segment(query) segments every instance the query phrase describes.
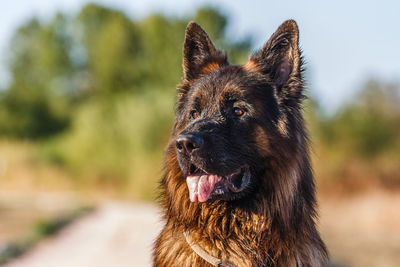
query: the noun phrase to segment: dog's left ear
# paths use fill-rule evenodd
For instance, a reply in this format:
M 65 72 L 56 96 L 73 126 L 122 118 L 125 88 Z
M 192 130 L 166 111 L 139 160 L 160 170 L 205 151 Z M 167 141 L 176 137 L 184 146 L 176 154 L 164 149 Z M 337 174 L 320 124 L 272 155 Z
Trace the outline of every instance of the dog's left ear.
M 195 22 L 190 22 L 187 26 L 184 45 L 183 56 L 183 64 L 184 80 L 189 81 L 198 78 L 202 74 L 208 73 L 219 68 L 220 66 L 228 64 L 226 54 L 216 49 L 206 32 Z
M 298 45 L 299 35 L 298 26 L 294 20 L 287 20 L 278 28 L 261 50 L 252 55 L 244 67 L 251 70 L 261 72 L 269 77 L 275 87 L 277 88 L 278 94 L 283 100 L 289 104 L 293 102 L 298 102 L 302 97 L 302 91 L 303 87 L 302 80 L 302 65 L 301 54 Z

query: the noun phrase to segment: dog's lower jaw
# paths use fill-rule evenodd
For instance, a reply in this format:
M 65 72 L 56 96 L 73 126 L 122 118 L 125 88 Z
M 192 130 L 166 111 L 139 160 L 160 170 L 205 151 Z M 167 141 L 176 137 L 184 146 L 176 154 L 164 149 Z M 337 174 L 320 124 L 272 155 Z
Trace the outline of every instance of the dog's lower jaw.
M 241 192 L 247 189 L 251 181 L 252 177 L 249 167 L 246 165 L 243 167 L 239 168 L 231 174 L 226 176 L 222 176 L 214 174 L 210 174 L 204 171 L 200 170 L 198 172 L 191 174 L 186 177 L 186 181 L 189 193 L 189 197 L 191 202 L 200 202 L 211 201 L 219 199 L 226 199 L 224 200 L 234 199 L 239 197 Z

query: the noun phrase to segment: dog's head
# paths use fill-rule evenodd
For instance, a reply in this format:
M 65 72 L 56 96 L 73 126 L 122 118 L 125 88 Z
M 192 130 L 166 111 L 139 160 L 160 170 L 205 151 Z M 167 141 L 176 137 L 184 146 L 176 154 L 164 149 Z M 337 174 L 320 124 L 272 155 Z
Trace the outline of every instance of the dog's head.
M 173 134 L 175 147 L 180 169 L 186 180 L 191 202 L 203 202 L 217 199 L 230 200 L 241 198 L 259 186 L 264 173 L 269 171 L 273 164 L 286 165 L 281 161 L 290 160 L 290 155 L 295 154 L 302 139 L 299 135 L 299 130 L 300 104 L 302 97 L 301 57 L 298 45 L 298 28 L 294 21 L 290 20 L 283 23 L 272 36 L 262 49 L 252 55 L 244 65 L 229 65 L 226 54 L 215 48 L 206 32 L 197 24 L 192 22 L 187 26 L 183 57 L 184 82 L 179 89 L 176 120 Z

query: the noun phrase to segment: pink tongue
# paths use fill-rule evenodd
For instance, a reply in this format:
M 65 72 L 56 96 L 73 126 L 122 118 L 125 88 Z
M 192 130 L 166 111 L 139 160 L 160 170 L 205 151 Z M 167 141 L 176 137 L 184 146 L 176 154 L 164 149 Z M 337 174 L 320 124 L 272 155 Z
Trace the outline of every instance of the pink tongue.
M 191 201 L 194 202 L 198 201 L 203 202 L 207 201 L 209 199 L 210 195 L 214 188 L 215 184 L 215 175 L 191 175 L 186 178 L 187 184 L 189 191 L 189 196 Z

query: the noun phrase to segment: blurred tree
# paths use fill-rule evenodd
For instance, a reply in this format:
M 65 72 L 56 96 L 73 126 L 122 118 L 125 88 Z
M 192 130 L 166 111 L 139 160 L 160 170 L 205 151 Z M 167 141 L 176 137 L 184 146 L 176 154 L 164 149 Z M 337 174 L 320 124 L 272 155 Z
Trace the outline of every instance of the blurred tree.
M 11 55 L 9 67 L 12 75 L 11 85 L 3 95 L 1 101 L 2 109 L 0 115 L 0 134 L 10 134 L 22 137 L 36 138 L 48 136 L 65 128 L 68 124 L 69 111 L 67 107 L 69 80 L 72 74 L 73 68 L 69 58 L 68 53 L 70 43 L 65 31 L 67 20 L 63 15 L 59 14 L 47 25 L 41 25 L 35 18 L 18 29 L 11 41 L 10 49 Z
M 143 90 L 165 89 L 174 93 L 173 89 L 177 83 L 179 83 L 181 75 L 181 54 L 185 28 L 186 24 L 183 20 L 177 19 L 170 19 L 158 14 L 154 14 L 139 22 L 138 25 L 142 38 L 141 64 L 142 68 L 142 78 L 141 82 Z
M 195 21 L 199 24 L 206 30 L 213 42 L 218 43 L 222 42 L 226 36 L 225 32 L 227 24 L 227 16 L 222 14 L 221 12 L 214 8 L 210 7 L 206 7 L 199 9 L 196 13 L 194 17 L 194 21 Z
M 140 77 L 140 62 L 138 62 L 137 57 L 140 52 L 140 37 L 136 28 L 133 22 L 121 12 L 100 6 L 96 4 L 87 4 L 77 16 L 81 39 L 84 48 L 86 53 L 86 61 L 83 69 L 89 74 L 91 83 L 88 89 L 90 95 L 110 97 L 114 93 L 137 90 L 138 86 L 137 82 Z
M 94 4 L 88 4 L 73 18 L 58 13 L 53 20 L 44 24 L 34 19 L 18 29 L 13 38 L 10 45 L 11 54 L 10 65 L 12 80 L 10 87 L 1 95 L 0 134 L 32 138 L 49 137 L 65 129 L 72 118 L 74 105 L 85 102 L 90 97 L 100 98 L 103 103 L 112 103 L 111 98 L 121 93 L 141 94 L 150 90 L 167 90 L 171 96 L 175 93 L 173 88 L 181 79 L 181 54 L 185 28 L 189 19 L 181 19 L 155 14 L 136 22 L 127 17 L 123 12 Z M 242 60 L 249 50 L 251 41 L 234 42 L 227 39 L 225 33 L 227 18 L 215 9 L 207 7 L 198 10 L 194 17 L 210 34 L 216 42 L 231 50 L 233 61 Z
M 182 49 L 188 17 L 179 18 L 156 14 L 135 21 L 120 11 L 95 4 L 86 4 L 75 17 L 58 14 L 49 22 L 39 22 L 35 18 L 19 28 L 10 44 L 11 57 L 9 67 L 12 77 L 10 86 L 0 93 L 0 134 L 18 138 L 45 139 L 43 150 L 49 159 L 62 165 L 75 173 L 74 177 L 97 182 L 107 180 L 110 184 L 143 188 L 144 181 L 141 177 L 153 177 L 152 183 L 146 183 L 145 195 L 152 191 L 157 177 L 153 159 L 161 160 L 161 152 L 168 137 L 173 120 L 173 100 L 176 93 L 174 89 L 182 77 Z M 227 17 L 217 10 L 207 7 L 198 10 L 193 17 L 211 36 L 217 45 L 228 50 L 231 62 L 244 62 L 250 49 L 250 40 L 234 41 L 226 37 Z M 139 188 L 137 194 L 144 194 Z
M 222 48 L 228 52 L 228 57 L 230 62 L 234 64 L 243 64 L 247 60 L 250 49 L 252 43 L 250 38 L 246 38 L 242 40 L 236 41 L 232 41 L 227 37 L 226 32 L 229 20 L 228 16 L 224 14 L 216 8 L 210 7 L 205 7 L 198 10 L 194 16 L 194 20 L 204 28 L 209 35 L 212 40 L 218 48 Z
M 364 86 L 356 98 L 355 102 L 349 104 L 337 113 L 336 115 L 321 122 L 322 131 L 324 140 L 327 144 L 340 144 L 353 153 L 356 153 L 358 157 L 375 157 L 392 150 L 397 149 L 396 145 L 400 140 L 400 104 L 399 89 L 395 86 L 382 84 L 375 80 L 369 80 Z
M 43 22 L 33 19 L 21 26 L 15 33 L 10 43 L 8 68 L 11 74 L 11 82 L 8 88 L 0 91 L 0 136 L 11 136 L 17 138 L 44 139 L 45 149 L 49 158 L 76 172 L 86 179 L 107 179 L 113 183 L 122 182 L 123 188 L 126 181 L 142 195 L 140 188 L 146 186 L 146 192 L 151 192 L 157 176 L 153 159 L 161 160 L 161 151 L 167 139 L 173 118 L 173 104 L 174 88 L 180 81 L 182 74 L 181 59 L 185 28 L 189 20 L 195 20 L 207 31 L 218 48 L 228 51 L 229 62 L 239 64 L 246 62 L 252 42 L 250 38 L 232 39 L 228 36 L 229 17 L 217 9 L 210 7 L 199 8 L 192 17 L 171 17 L 160 14 L 152 14 L 140 20 L 133 20 L 121 11 L 95 4 L 86 4 L 75 17 L 58 14 L 51 21 Z M 331 117 L 320 115 L 318 103 L 311 100 L 305 104 L 305 114 L 310 126 L 312 139 L 318 143 L 318 150 L 323 156 L 316 166 L 322 176 L 353 178 L 356 171 L 362 179 L 367 176 L 381 177 L 389 185 L 400 184 L 400 168 L 398 162 L 400 158 L 400 99 L 398 86 L 383 84 L 375 80 L 369 80 L 354 101 L 350 102 Z M 151 184 L 140 177 L 154 177 Z M 353 170 L 360 166 L 368 171 Z M 372 166 L 385 166 L 380 169 Z

